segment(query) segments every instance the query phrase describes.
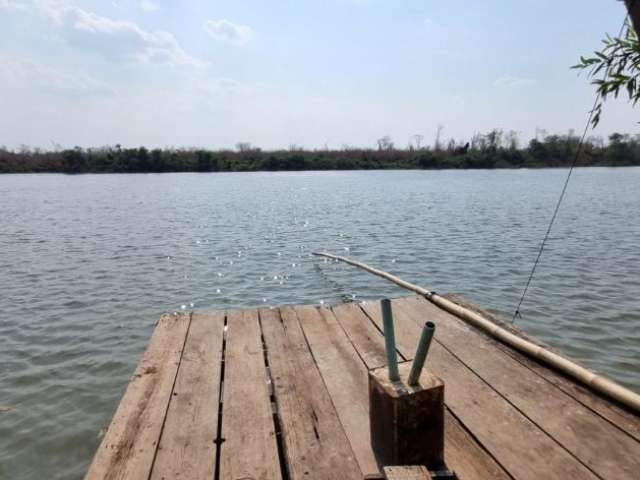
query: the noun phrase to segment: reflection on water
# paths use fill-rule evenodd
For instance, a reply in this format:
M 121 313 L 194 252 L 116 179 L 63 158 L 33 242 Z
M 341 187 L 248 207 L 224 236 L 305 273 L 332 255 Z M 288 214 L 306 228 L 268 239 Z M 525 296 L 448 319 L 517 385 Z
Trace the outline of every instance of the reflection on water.
M 407 294 L 380 279 L 350 267 L 309 256 L 316 248 L 349 255 L 441 292 L 460 292 L 480 305 L 512 315 L 566 174 L 561 170 L 515 171 L 367 172 L 59 176 L 55 175 L 0 176 L 0 273 L 0 478 L 80 478 L 98 443 L 100 430 L 107 425 L 160 313 L 288 303 L 333 303 Z M 640 168 L 620 169 L 577 169 L 522 312 L 521 327 L 572 356 L 634 388 L 640 389 L 640 248 Z

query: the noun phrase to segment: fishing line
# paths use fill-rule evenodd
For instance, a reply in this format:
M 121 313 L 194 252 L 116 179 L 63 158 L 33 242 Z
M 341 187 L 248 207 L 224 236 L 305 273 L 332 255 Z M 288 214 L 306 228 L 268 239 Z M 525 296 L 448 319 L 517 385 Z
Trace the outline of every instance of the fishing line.
M 543 251 L 548 239 L 567 189 L 571 176 L 579 158 L 591 122 L 596 108 L 601 97 L 600 91 L 598 91 L 595 98 L 592 109 L 591 109 L 582 135 L 577 147 L 575 155 L 571 164 L 560 195 L 549 224 L 541 244 L 536 258 L 518 304 L 516 308 L 511 322 L 514 323 L 517 317 L 523 318 L 520 312 L 521 306 L 527 293 L 541 258 Z M 618 37 L 621 37 L 628 19 L 628 13 L 624 19 Z M 603 78 L 606 78 L 612 65 L 609 65 L 605 71 Z
M 349 288 L 329 276 L 313 258 L 312 260 L 312 265 L 316 273 L 318 273 L 323 282 L 332 292 L 334 294 L 341 297 L 343 301 L 350 302 L 348 301 L 353 301 L 354 297 L 346 292 L 348 292 Z M 333 262 L 326 262 L 327 264 L 331 264 Z

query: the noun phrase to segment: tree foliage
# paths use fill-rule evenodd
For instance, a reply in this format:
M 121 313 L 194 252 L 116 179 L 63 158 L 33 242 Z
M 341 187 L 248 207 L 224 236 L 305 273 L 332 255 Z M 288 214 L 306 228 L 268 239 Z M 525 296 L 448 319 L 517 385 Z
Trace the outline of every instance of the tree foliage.
M 498 128 L 484 134 L 477 134 L 467 143 L 450 140 L 446 147 L 395 149 L 391 141 L 383 143 L 384 148 L 366 149 L 346 147 L 341 150 L 303 150 L 298 147 L 276 151 L 264 151 L 255 147 L 233 150 L 171 149 L 123 148 L 119 145 L 97 148 L 83 149 L 79 147 L 57 151 L 32 150 L 26 147 L 15 150 L 0 148 L 0 173 L 142 173 L 187 172 L 315 170 L 378 169 L 475 169 L 563 167 L 570 166 L 578 150 L 579 138 L 571 132 L 565 135 L 544 135 L 530 141 L 526 147 L 519 149 L 517 136 L 513 130 L 504 134 Z M 588 138 L 583 146 L 578 166 L 621 166 L 640 165 L 640 137 L 615 133 L 609 137 L 608 143 L 597 137 Z
M 598 97 L 591 120 L 593 127 L 597 126 L 601 117 L 603 104 L 608 97 L 612 95 L 617 98 L 621 92 L 625 92 L 631 102 L 635 105 L 640 99 L 640 44 L 636 33 L 629 19 L 627 19 L 623 30 L 624 34 L 620 37 L 613 37 L 608 34 L 602 41 L 603 45 L 602 49 L 594 52 L 593 56 L 581 56 L 579 63 L 571 67 L 586 71 L 591 79 L 591 83 L 596 86 Z

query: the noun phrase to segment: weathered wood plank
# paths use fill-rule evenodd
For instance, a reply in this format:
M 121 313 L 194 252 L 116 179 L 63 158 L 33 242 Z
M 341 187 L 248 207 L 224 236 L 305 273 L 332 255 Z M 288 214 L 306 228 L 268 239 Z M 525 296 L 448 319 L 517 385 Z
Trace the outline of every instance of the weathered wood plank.
M 445 407 L 445 461 L 449 468 L 453 470 L 464 480 L 505 479 L 510 478 L 494 459 L 486 452 L 452 414 L 449 409 Z M 331 308 L 337 319 L 341 324 L 368 368 L 374 368 L 385 364 L 386 358 L 382 333 L 360 307 L 354 304 L 346 304 Z M 409 353 L 401 352 L 401 360 L 408 360 L 412 357 L 414 352 Z M 447 391 L 445 385 L 445 400 Z M 373 309 L 375 305 L 368 305 Z
M 148 478 L 152 465 L 172 391 L 190 322 L 190 315 L 165 315 L 159 321 L 146 350 L 131 380 L 102 442 L 86 474 L 86 479 L 119 479 Z
M 445 461 L 449 469 L 455 472 L 460 480 L 482 480 L 486 479 L 499 480 L 504 480 L 512 478 L 470 433 L 466 427 L 455 417 L 446 405 L 447 388 L 445 383 Z
M 220 478 L 279 479 L 281 474 L 261 338 L 264 334 L 283 434 L 284 456 L 290 478 L 358 478 L 378 472 L 369 437 L 367 370 L 386 363 L 378 302 L 360 306 L 346 305 L 329 308 L 297 307 L 261 311 L 262 323 L 256 310 L 231 313 L 226 360 Z M 418 297 L 393 302 L 400 359 L 412 358 L 423 320 L 435 320 L 439 328 L 426 367 L 446 381 L 445 455 L 448 466 L 464 480 L 486 478 L 634 478 L 640 468 L 640 443 L 637 437 L 638 417 L 618 410 L 591 392 L 489 337 Z M 161 319 L 85 478 L 212 478 L 216 457 L 215 439 L 224 314 L 168 316 Z
M 387 480 L 430 480 L 431 476 L 428 470 L 423 466 L 391 466 L 387 467 L 384 467 L 384 473 Z
M 605 478 L 624 478 L 640 471 L 640 442 L 613 426 L 607 421 L 499 349 L 476 329 L 424 299 L 412 297 L 394 302 L 394 306 L 402 310 L 420 326 L 427 319 L 437 324 L 437 340 L 525 415 L 596 473 Z
M 367 370 L 351 343 L 329 309 L 308 306 L 294 308 L 319 370 L 321 374 L 357 460 L 363 475 L 380 473 L 370 443 L 368 400 L 368 383 Z M 287 312 L 287 308 L 282 308 L 283 314 Z
M 553 384 L 578 401 L 609 421 L 614 425 L 640 441 L 640 416 L 635 414 L 605 398 L 572 379 L 556 371 L 485 334 L 479 332 L 499 349 L 503 351 Z M 489 312 L 471 304 L 458 295 L 446 295 L 449 299 L 467 308 L 476 311 L 505 328 L 512 326 Z M 541 343 L 536 339 L 528 336 L 521 331 L 512 327 L 512 332 L 535 343 Z
M 258 480 L 281 479 L 281 474 L 269 392 L 257 310 L 246 310 L 229 312 L 227 319 L 227 333 L 222 418 L 222 436 L 224 440 L 220 453 L 220 479 L 225 480 L 236 480 L 246 478 Z
M 224 311 L 211 314 L 193 314 L 174 388 L 152 472 L 151 479 L 178 479 L 191 480 L 213 478 L 216 459 L 216 449 L 215 440 L 217 433 L 218 409 L 224 323 Z
M 357 304 L 352 303 L 330 307 L 338 322 L 342 327 L 364 363 L 369 371 L 370 370 L 386 365 L 386 356 L 384 346 L 384 338 L 382 333 L 364 313 Z M 409 360 L 403 355 L 398 355 L 398 361 Z
M 594 479 L 598 477 L 542 430 L 514 407 L 439 343 L 437 339 L 432 344 L 426 367 L 445 381 L 445 402 L 455 415 L 481 443 L 511 476 L 517 479 L 562 478 L 575 478 Z M 414 352 L 420 335 L 421 327 L 401 309 L 396 307 L 396 301 L 393 302 L 397 344 L 400 351 Z M 380 311 L 369 304 L 364 306 L 376 324 L 381 325 Z
M 324 383 L 312 356 L 294 310 L 286 309 L 282 314 L 276 309 L 260 309 L 260 317 L 281 425 L 289 476 L 292 480 L 309 479 L 361 479 L 363 476 Z

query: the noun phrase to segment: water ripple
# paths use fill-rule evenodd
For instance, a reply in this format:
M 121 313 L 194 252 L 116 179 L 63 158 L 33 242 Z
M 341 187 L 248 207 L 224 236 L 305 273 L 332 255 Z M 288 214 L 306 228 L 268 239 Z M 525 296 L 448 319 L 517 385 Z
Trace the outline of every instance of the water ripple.
M 510 317 L 521 292 L 566 173 L 560 170 L 506 171 L 380 172 L 334 172 L 62 176 L 58 175 L 0 176 L 2 223 L 0 233 L 0 289 L 3 301 L 0 317 L 0 404 L 13 407 L 0 415 L 0 478 L 81 478 L 99 442 L 98 434 L 108 423 L 159 316 L 165 312 L 301 303 L 355 301 L 407 294 L 401 289 L 353 268 L 309 257 L 316 248 L 350 255 L 440 292 L 459 292 L 477 303 Z M 523 310 L 520 326 L 575 358 L 633 388 L 640 389 L 640 250 L 637 246 L 640 235 L 640 168 L 577 169 Z

